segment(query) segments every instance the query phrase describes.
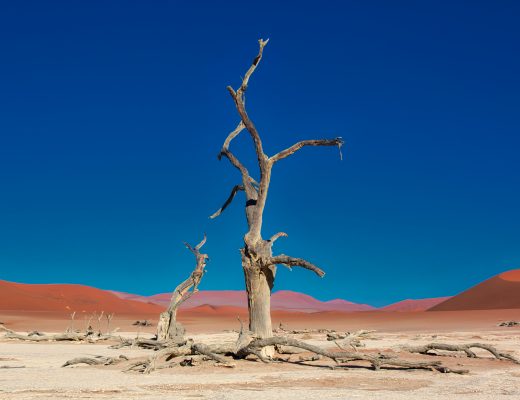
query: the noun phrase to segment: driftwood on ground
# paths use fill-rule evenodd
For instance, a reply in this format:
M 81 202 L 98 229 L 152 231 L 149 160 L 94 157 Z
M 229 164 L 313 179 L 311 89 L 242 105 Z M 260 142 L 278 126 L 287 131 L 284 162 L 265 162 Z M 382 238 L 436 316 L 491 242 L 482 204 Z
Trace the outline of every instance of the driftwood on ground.
M 440 351 L 459 352 L 463 352 L 470 358 L 478 358 L 474 351 L 471 349 L 482 349 L 492 354 L 497 360 L 510 361 L 517 364 L 520 364 L 520 359 L 517 358 L 510 354 L 500 352 L 494 347 L 487 344 L 480 343 L 458 344 L 460 345 L 441 343 L 430 343 L 422 346 L 406 346 L 402 348 L 408 352 L 431 355 L 436 355 L 431 351 L 442 350 Z
M 84 333 L 72 332 L 68 332 L 56 334 L 45 334 L 35 331 L 25 334 L 18 333 L 0 325 L 0 331 L 6 332 L 3 338 L 9 339 L 13 339 L 25 341 L 39 342 L 56 341 L 84 341 L 92 343 L 97 341 L 114 340 L 119 340 L 119 337 L 111 334 L 101 334 L 88 331 Z
M 415 369 L 422 369 L 438 371 L 444 373 L 467 374 L 469 370 L 448 368 L 439 361 L 426 360 L 422 361 L 411 361 L 392 355 L 387 355 L 375 352 L 361 352 L 347 349 L 336 340 L 335 342 L 339 349 L 325 348 L 284 336 L 277 336 L 269 338 L 257 338 L 249 332 L 242 329 L 236 342 L 217 345 L 207 345 L 200 343 L 196 343 L 191 339 L 187 339 L 184 343 L 176 342 L 160 349 L 156 347 L 154 353 L 149 356 L 127 359 L 123 356 L 115 358 L 97 356 L 92 358 L 76 358 L 69 361 L 62 366 L 69 366 L 78 364 L 101 365 L 123 364 L 124 371 L 134 371 L 144 373 L 150 373 L 158 369 L 170 368 L 174 366 L 193 366 L 205 361 L 210 361 L 217 365 L 234 368 L 236 359 L 256 358 L 266 364 L 275 361 L 305 363 L 319 360 L 324 357 L 334 361 L 335 365 L 330 368 L 348 368 L 355 361 L 357 367 L 362 367 L 378 370 L 382 368 Z M 294 349 L 294 352 L 283 352 L 283 354 L 295 354 L 299 352 L 314 353 L 308 356 L 301 355 L 298 360 L 292 361 L 288 358 L 267 356 L 261 350 L 266 347 L 273 347 L 277 349 Z M 513 356 L 504 353 L 500 353 L 490 346 L 482 345 L 480 347 L 498 355 L 502 359 L 517 362 Z M 409 348 L 415 352 L 427 351 L 429 349 Z M 472 343 L 469 348 L 476 347 Z M 446 345 L 445 350 L 450 346 Z

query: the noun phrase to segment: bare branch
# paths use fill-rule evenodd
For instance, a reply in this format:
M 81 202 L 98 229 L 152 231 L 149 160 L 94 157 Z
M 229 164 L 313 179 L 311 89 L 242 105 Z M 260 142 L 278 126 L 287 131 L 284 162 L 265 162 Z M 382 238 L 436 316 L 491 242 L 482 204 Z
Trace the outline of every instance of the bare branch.
M 222 156 L 227 157 L 233 166 L 234 166 L 241 172 L 243 179 L 247 179 L 245 178 L 250 175 L 245 167 L 238 159 L 229 149 L 229 146 L 232 140 L 243 130 L 245 126 L 242 121 L 241 121 L 235 129 L 229 134 L 224 143 L 219 154 L 218 155 L 218 159 L 221 160 Z
M 229 196 L 221 208 L 220 208 L 213 214 L 208 218 L 213 219 L 217 217 L 230 205 L 238 191 L 243 191 L 245 186 L 241 185 L 235 185 L 232 190 Z
M 269 239 L 270 242 L 273 243 L 279 238 L 282 237 L 288 237 L 288 235 L 284 232 L 278 232 Z
M 195 250 L 199 251 L 206 242 L 207 238 L 206 234 L 205 232 L 203 238 L 200 243 L 196 245 Z
M 260 62 L 262 57 L 264 47 L 266 46 L 269 41 L 269 39 L 265 40 L 259 39 L 259 50 L 258 54 L 253 61 L 252 64 L 246 73 L 242 81 L 242 85 L 240 87 L 237 92 L 237 96 L 241 96 L 247 89 L 248 83 L 251 76 Z
M 201 241 L 201 242 L 194 247 L 190 244 L 186 242 L 183 242 L 186 247 L 196 256 L 199 256 L 200 254 L 200 248 L 205 244 L 207 239 L 206 234 L 205 232 L 203 238 Z
M 270 163 L 274 163 L 287 157 L 293 154 L 297 151 L 306 146 L 338 146 L 341 150 L 341 146 L 345 143 L 341 137 L 337 137 L 339 138 L 331 139 L 304 140 L 299 142 L 284 150 L 269 158 Z
M 280 264 L 289 267 L 293 267 L 298 266 L 312 271 L 320 277 L 323 277 L 325 274 L 325 272 L 315 265 L 305 260 L 300 258 L 296 258 L 292 257 L 283 254 L 281 255 L 275 256 L 270 259 L 271 264 Z
M 258 160 L 262 175 L 265 175 L 262 167 L 265 163 L 266 156 L 263 151 L 262 142 L 259 134 L 254 124 L 246 112 L 244 95 L 247 88 L 250 77 L 256 69 L 262 58 L 263 50 L 268 41 L 260 39 L 259 42 L 259 50 L 258 54 L 253 61 L 252 64 L 246 73 L 242 81 L 240 88 L 235 92 L 232 87 L 228 86 L 227 89 L 230 93 L 234 101 L 243 124 L 250 134 L 254 142 Z

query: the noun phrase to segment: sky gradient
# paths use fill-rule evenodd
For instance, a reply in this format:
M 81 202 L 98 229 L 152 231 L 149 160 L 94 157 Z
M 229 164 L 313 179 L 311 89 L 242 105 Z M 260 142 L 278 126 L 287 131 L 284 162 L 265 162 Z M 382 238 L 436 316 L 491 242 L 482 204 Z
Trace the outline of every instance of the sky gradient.
M 378 306 L 403 299 L 451 295 L 504 270 L 520 268 L 520 74 L 520 3 L 512 1 L 490 2 L 388 2 L 384 1 L 316 2 L 220 2 L 49 1 L 43 2 L 2 2 L 0 56 L 0 279 L 31 283 L 78 283 L 147 295 L 170 290 L 192 270 L 194 261 L 181 241 L 198 242 L 207 231 L 206 251 L 211 259 L 201 289 L 240 289 L 244 287 L 239 251 L 246 228 L 243 194 L 215 221 L 207 218 L 221 205 L 240 176 L 227 160 L 218 161 L 216 156 L 226 136 L 239 120 L 225 85 L 237 86 L 257 51 L 257 38 L 270 38 L 261 64 L 249 83 L 247 108 L 262 136 L 266 152 L 270 155 L 302 139 L 344 137 L 343 162 L 336 148 L 306 148 L 275 166 L 264 219 L 264 237 L 283 230 L 290 236 L 276 242 L 275 251 L 311 260 L 328 272 L 322 280 L 307 271 L 279 269 L 274 288 L 302 291 L 324 300 L 339 298 Z M 254 171 L 254 153 L 249 135 L 242 134 L 231 147 Z

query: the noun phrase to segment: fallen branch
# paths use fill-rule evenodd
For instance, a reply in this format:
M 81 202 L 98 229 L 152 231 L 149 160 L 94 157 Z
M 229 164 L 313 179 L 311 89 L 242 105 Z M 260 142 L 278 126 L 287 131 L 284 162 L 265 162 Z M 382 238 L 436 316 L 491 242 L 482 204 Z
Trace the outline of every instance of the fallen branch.
M 265 339 L 258 339 L 254 340 L 247 346 L 239 351 L 238 356 L 244 357 L 250 354 L 258 354 L 263 347 L 281 345 L 304 349 L 319 355 L 332 359 L 338 364 L 342 364 L 353 361 L 367 361 L 375 371 L 384 366 L 392 366 L 409 369 L 433 369 L 445 373 L 467 374 L 468 370 L 453 370 L 444 366 L 439 362 L 414 362 L 391 357 L 381 354 L 367 354 L 343 350 L 339 352 L 335 352 L 307 343 L 290 338 L 284 337 L 272 337 Z
M 34 331 L 26 335 L 15 332 L 1 325 L 0 326 L 0 331 L 6 332 L 3 338 L 9 339 L 13 339 L 25 341 L 39 342 L 54 341 L 86 341 L 90 343 L 105 340 L 114 340 L 119 338 L 110 334 L 106 335 L 94 334 L 93 332 L 89 331 L 85 333 L 69 332 L 49 335 Z
M 69 360 L 62 365 L 63 368 L 68 366 L 80 364 L 97 365 L 110 365 L 117 364 L 123 361 L 129 361 L 128 357 L 124 356 L 123 354 L 118 357 L 107 357 L 103 356 L 85 357 L 80 357 Z
M 501 353 L 494 347 L 490 345 L 479 343 L 462 344 L 460 345 L 440 343 L 431 343 L 421 346 L 407 346 L 402 348 L 408 352 L 415 353 L 432 355 L 436 355 L 430 352 L 433 351 L 438 350 L 456 352 L 463 352 L 470 358 L 478 358 L 476 354 L 470 349 L 480 349 L 485 350 L 493 355 L 496 359 L 506 361 L 511 361 L 516 364 L 520 364 L 520 360 L 512 355 L 507 353 Z

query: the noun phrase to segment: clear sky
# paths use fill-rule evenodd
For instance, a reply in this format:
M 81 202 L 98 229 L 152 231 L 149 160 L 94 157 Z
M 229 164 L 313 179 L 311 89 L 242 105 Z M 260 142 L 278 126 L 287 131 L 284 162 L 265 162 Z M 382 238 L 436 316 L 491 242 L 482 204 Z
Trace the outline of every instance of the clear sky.
M 223 202 L 240 175 L 227 161 L 215 158 L 226 136 L 239 120 L 225 85 L 237 85 L 257 51 L 257 38 L 271 38 L 260 67 L 252 78 L 248 92 L 248 111 L 262 134 L 266 151 L 271 155 L 301 139 L 343 136 L 346 143 L 341 162 L 336 148 L 307 148 L 275 166 L 265 216 L 264 237 L 283 230 L 290 236 L 277 242 L 275 250 L 315 262 L 328 272 L 322 280 L 304 270 L 279 269 L 275 288 L 303 291 L 323 300 L 341 297 L 352 301 L 380 305 L 403 299 L 450 295 L 504 270 L 520 268 L 520 23 L 520 3 L 516 1 L 354 1 L 320 2 L 124 1 L 1 2 L 0 20 L 0 279 L 36 283 L 77 283 L 147 295 L 170 290 L 193 269 L 193 259 L 181 241 L 198 242 L 205 230 L 209 236 L 205 250 L 212 257 L 200 289 L 240 289 L 244 287 L 239 251 L 246 228 L 242 194 L 218 220 L 207 219 Z M 252 167 L 254 160 L 250 138 L 244 134 L 231 146 Z

